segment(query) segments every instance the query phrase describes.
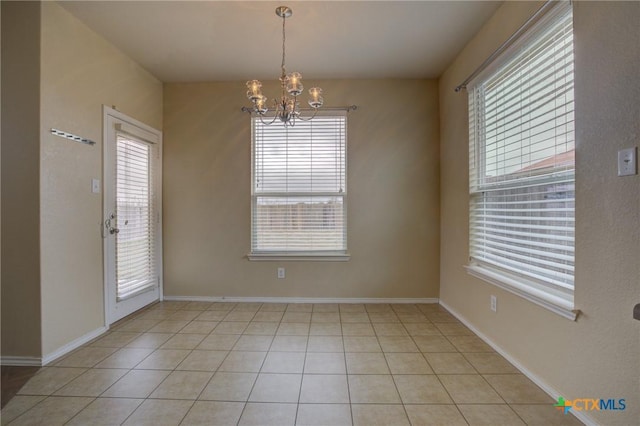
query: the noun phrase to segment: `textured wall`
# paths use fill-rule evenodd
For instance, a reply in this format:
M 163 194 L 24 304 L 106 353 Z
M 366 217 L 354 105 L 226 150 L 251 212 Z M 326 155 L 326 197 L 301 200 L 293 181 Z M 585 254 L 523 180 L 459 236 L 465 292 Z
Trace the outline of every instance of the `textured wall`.
M 42 2 L 41 104 L 41 192 L 42 336 L 44 356 L 104 324 L 104 303 L 102 241 L 100 230 L 102 219 L 102 194 L 92 194 L 91 189 L 91 178 L 102 179 L 102 105 L 115 105 L 118 110 L 154 127 L 162 128 L 162 84 L 150 74 L 87 27 L 56 3 Z M 52 127 L 74 133 L 98 142 L 93 146 L 72 142 L 52 135 L 48 132 Z
M 250 117 L 238 110 L 247 103 L 244 83 L 165 84 L 164 97 L 164 268 L 165 294 L 181 296 L 308 297 L 438 297 L 439 231 L 438 94 L 436 81 L 422 80 L 334 80 L 312 82 L 324 88 L 326 105 L 358 104 L 359 109 L 348 116 L 348 246 L 352 256 L 350 262 L 250 262 L 245 257 L 250 248 Z M 275 273 L 278 266 L 286 267 L 286 279 L 278 280 Z M 264 93 L 276 95 L 278 89 L 271 84 Z
M 441 236 L 441 299 L 533 373 L 566 398 L 627 398 L 627 410 L 619 412 L 604 411 L 587 413 L 598 422 L 609 425 L 637 424 L 640 414 L 640 323 L 632 319 L 632 306 L 640 301 L 640 176 L 619 178 L 616 174 L 616 150 L 640 145 L 640 87 L 637 80 L 640 63 L 640 2 L 574 2 L 577 170 L 576 280 L 575 305 L 585 313 L 574 323 L 496 287 L 467 275 L 463 267 L 468 261 L 468 173 L 466 169 L 468 154 L 467 99 L 464 93 L 454 93 L 453 89 L 538 8 L 541 3 L 509 2 L 502 6 L 457 58 L 440 79 L 441 145 Z M 498 297 L 498 313 L 489 310 L 489 297 L 492 293 Z
M 33 2 L 2 2 L 2 162 L 1 166 L 2 172 L 2 273 L 2 356 L 41 357 L 40 334 L 40 267 L 39 244 L 40 240 L 39 219 L 39 120 L 40 72 L 39 65 L 40 43 L 40 5 Z

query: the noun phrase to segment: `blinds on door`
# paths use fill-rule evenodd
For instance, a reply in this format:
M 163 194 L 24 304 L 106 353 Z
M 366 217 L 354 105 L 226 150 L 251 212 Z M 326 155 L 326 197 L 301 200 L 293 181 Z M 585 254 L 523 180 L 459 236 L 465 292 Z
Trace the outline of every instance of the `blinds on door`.
M 259 117 L 252 118 L 253 159 L 252 175 L 252 253 L 298 254 L 302 253 L 323 254 L 345 253 L 346 249 L 346 114 L 335 114 L 331 116 L 316 116 L 311 122 L 297 121 L 294 127 L 263 124 Z
M 153 160 L 155 148 L 153 144 L 141 141 L 124 134 L 118 134 L 116 142 L 116 227 L 120 230 L 116 235 L 116 267 L 117 301 L 129 298 L 158 285 L 158 278 L 156 264 L 156 230 L 157 214 L 155 205 Z

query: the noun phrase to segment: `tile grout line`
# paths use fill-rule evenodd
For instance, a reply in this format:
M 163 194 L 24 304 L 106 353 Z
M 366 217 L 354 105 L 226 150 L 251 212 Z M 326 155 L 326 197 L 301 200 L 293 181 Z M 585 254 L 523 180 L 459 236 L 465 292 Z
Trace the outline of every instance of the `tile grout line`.
M 239 425 L 240 422 L 250 401 L 250 397 L 260 376 L 261 371 L 275 339 L 275 335 L 274 335 L 262 361 L 256 373 L 256 376 L 251 387 L 247 395 L 245 403 L 236 423 L 236 426 Z M 251 318 L 255 318 L 255 316 L 264 305 L 262 302 L 260 306 Z M 282 322 L 282 317 L 276 329 L 276 336 L 277 334 L 277 330 Z M 233 350 L 233 347 L 229 352 L 230 354 Z M 238 341 L 241 339 L 239 337 Z M 285 310 L 286 313 L 286 307 Z
M 426 358 L 425 353 L 421 351 L 414 338 L 414 336 L 409 333 L 412 340 L 418 349 L 422 357 L 433 372 L 436 379 L 440 384 L 446 393 L 463 420 L 468 424 L 469 424 L 465 417 L 458 406 L 458 405 L 451 395 L 448 389 L 444 385 L 441 380 L 439 376 Z M 430 324 L 436 327 L 436 328 L 445 339 L 451 343 L 447 338 L 435 324 L 428 317 L 423 311 L 421 311 L 425 316 Z M 453 347 L 457 350 L 455 346 Z
M 450 394 L 448 389 L 445 387 L 440 378 L 437 374 L 436 376 L 443 387 L 448 394 L 452 401 L 453 401 L 456 408 L 466 423 L 469 424 L 469 421 L 460 408 L 459 404 L 458 404 Z M 443 334 L 443 335 L 448 342 L 455 348 L 457 352 L 455 353 L 461 353 L 458 349 L 448 337 L 448 336 Z M 473 365 L 471 366 L 477 371 Z M 437 329 L 441 331 L 439 328 Z M 464 354 L 463 357 L 464 359 Z
M 461 415 L 464 420 L 469 424 L 469 421 L 460 408 L 460 406 L 465 404 L 460 404 L 456 402 L 449 392 L 449 391 L 441 380 L 438 373 L 435 375 L 449 396 L 452 401 L 453 401 L 456 408 Z M 470 364 L 472 368 L 476 371 L 477 375 L 482 376 L 478 370 L 474 365 L 470 363 L 455 344 L 448 338 L 452 335 L 448 335 L 442 334 L 449 343 L 456 349 L 456 353 L 460 354 L 463 358 L 466 361 Z M 506 403 L 500 394 L 496 392 L 499 397 Z M 492 389 L 494 388 L 483 378 Z M 442 331 L 436 325 L 439 331 L 443 332 Z M 477 404 L 480 405 L 488 405 L 486 404 Z M 495 404 L 498 405 L 503 405 L 501 404 Z
M 111 354 L 99 360 L 91 367 L 87 368 L 85 372 L 82 373 L 68 382 L 58 388 L 51 394 L 42 399 L 41 401 L 11 421 L 13 422 L 33 409 L 41 403 L 45 401 L 51 397 L 56 397 L 53 394 L 66 386 L 89 371 L 92 370 L 97 369 L 95 366 L 102 362 L 105 359 L 122 349 L 122 347 L 115 349 Z M 78 411 L 69 419 L 64 423 L 66 424 L 73 420 L 73 419 L 87 408 L 91 404 L 99 398 L 106 390 L 110 388 L 121 379 L 125 375 L 129 373 L 127 372 L 101 393 L 96 397 L 95 397 Z M 54 366 L 61 362 L 73 354 L 77 352 L 75 349 L 74 351 L 61 359 L 57 362 Z M 82 346 L 78 349 L 89 347 L 94 347 L 89 345 L 85 345 L 87 346 Z M 136 407 L 136 409 L 142 404 L 144 400 Z M 97 341 L 100 339 L 96 339 L 93 341 Z M 130 371 L 132 369 L 127 369 Z M 135 409 L 131 412 L 135 411 Z
M 157 400 L 154 398 L 149 398 L 168 378 L 173 372 L 178 371 L 177 368 L 195 349 L 191 349 L 187 355 L 178 362 L 174 368 L 170 370 L 166 369 L 149 369 L 146 371 L 170 371 L 165 378 L 148 393 L 146 397 L 142 398 L 143 401 L 132 411 L 122 423 L 125 423 L 146 401 L 153 400 Z M 188 326 L 191 322 L 195 321 L 195 317 L 194 319 L 188 321 L 184 326 L 177 330 L 171 333 L 172 335 L 168 338 L 162 343 L 158 346 L 146 357 L 135 365 L 130 371 L 134 370 L 136 366 L 140 365 L 143 362 L 153 354 L 162 349 L 162 346 L 174 337 L 178 335 L 181 330 Z M 163 321 L 171 321 L 171 316 L 180 311 L 184 308 L 177 308 L 175 312 L 169 315 L 168 318 L 159 321 L 158 324 Z M 193 400 L 191 405 L 181 420 L 182 422 L 195 403 L 197 398 Z M 156 326 L 151 326 L 146 332 L 150 332 L 149 330 Z M 163 398 L 158 398 L 159 401 Z M 160 332 L 163 333 L 169 334 L 165 332 Z M 209 334 L 211 334 L 212 330 Z
M 202 394 L 207 387 L 211 382 L 217 373 L 218 373 L 219 369 L 232 352 L 233 348 L 237 343 L 237 339 L 233 346 L 228 350 L 226 354 L 214 371 L 213 371 L 211 376 L 207 382 L 203 387 L 196 398 L 195 398 L 194 402 L 187 412 L 183 418 L 181 422 L 182 423 L 193 407 L 197 401 L 199 401 Z M 235 308 L 237 305 L 236 303 L 222 318 L 216 321 L 216 325 L 202 341 L 197 345 L 199 346 L 205 339 L 213 334 L 215 330 L 227 317 Z M 208 309 L 202 312 L 206 312 L 213 311 Z M 196 321 L 201 314 L 192 321 Z M 212 304 L 208 307 L 210 308 L 214 305 Z M 196 350 L 197 346 L 193 349 Z M 246 401 L 244 404 L 246 405 Z M 244 411 L 244 405 L 243 408 Z
M 133 410 L 127 418 L 120 424 L 124 424 L 145 402 L 151 400 L 150 396 L 175 372 L 177 368 L 195 349 L 191 349 L 187 355 L 179 361 L 164 379 L 146 396 L 141 404 Z M 159 350 L 168 342 L 173 338 L 178 335 L 180 331 L 189 325 L 189 324 L 195 320 L 193 319 L 189 321 L 184 326 L 174 332 L 172 336 L 168 338 L 165 342 L 156 348 L 152 354 Z M 188 409 L 185 412 L 178 424 L 180 424 L 188 414 L 188 413 L 195 404 L 196 398 L 192 402 Z M 189 305 L 186 304 L 176 310 L 176 313 L 184 309 L 182 307 Z M 137 364 L 136 366 L 143 362 L 144 360 Z M 174 312 L 169 318 L 175 314 Z
M 179 424 L 182 424 L 193 408 L 200 399 L 204 391 L 211 382 L 221 366 L 231 353 L 233 349 L 233 346 L 226 354 L 219 364 L 213 372 L 211 372 L 211 377 L 207 381 L 198 394 L 195 398 L 192 404 L 186 412 Z M 217 322 L 216 326 L 211 330 L 207 336 L 201 340 L 198 344 L 177 366 L 178 368 L 196 349 L 208 336 L 212 335 L 214 331 L 224 320 L 229 314 L 226 314 L 221 320 Z M 199 315 L 198 316 L 190 322 L 196 321 L 196 319 Z M 180 370 L 183 371 L 191 371 L 189 370 Z M 233 345 L 237 344 L 237 342 Z
M 407 420 L 411 425 L 411 421 L 405 405 L 404 401 L 400 392 L 397 385 L 396 380 L 392 372 L 386 356 L 383 349 L 383 356 L 393 383 L 403 408 Z M 400 324 L 407 334 L 417 349 L 419 349 L 415 343 L 409 332 L 400 318 Z M 397 316 L 398 313 L 394 310 L 392 305 L 392 308 Z M 416 305 L 410 305 L 415 306 Z M 382 345 L 381 348 L 382 350 Z M 429 366 L 428 362 L 427 363 Z
M 344 336 L 344 332 L 342 318 L 342 314 L 339 307 L 340 327 L 342 344 L 343 348 L 343 352 L 342 352 L 345 371 L 347 390 L 349 408 L 351 423 L 351 425 L 355 425 L 354 424 L 353 403 L 351 397 L 349 377 L 349 373 L 346 360 L 346 348 Z M 366 306 L 365 309 L 365 314 L 366 312 Z M 368 318 L 368 312 L 367 315 Z
M 9 420 L 8 425 L 13 424 L 22 417 L 43 403 L 50 398 L 68 398 L 66 397 L 61 397 L 63 396 L 58 397 L 53 395 L 47 395 L 41 400 L 33 406 L 16 417 L 10 421 Z M 89 402 L 85 405 L 76 413 L 68 420 L 63 424 L 65 424 L 72 420 L 73 416 L 74 417 L 82 411 L 97 398 L 93 398 L 93 400 Z
M 106 392 L 122 380 L 123 377 L 135 370 L 148 371 L 147 369 L 136 369 L 136 367 L 158 350 L 160 350 L 165 343 L 177 336 L 187 334 L 205 334 L 203 333 L 180 333 L 180 331 L 197 321 L 197 319 L 201 314 L 189 320 L 179 329 L 170 333 L 171 336 L 154 348 L 149 348 L 153 351 L 131 367 L 120 368 L 116 365 L 115 367 L 98 367 L 96 366 L 123 349 L 127 349 L 128 345 L 145 334 L 153 332 L 148 331 L 156 326 L 154 324 L 142 332 L 136 331 L 122 331 L 114 330 L 108 335 L 118 332 L 137 334 L 120 346 L 113 347 L 109 346 L 92 346 L 91 342 L 77 349 L 88 348 L 103 348 L 114 349 L 114 351 L 99 360 L 90 367 L 79 367 L 85 370 L 77 376 L 58 387 L 47 395 L 36 395 L 44 398 L 11 421 L 13 422 L 25 415 L 48 399 L 67 398 L 64 396 L 58 396 L 53 394 L 84 375 L 90 370 L 100 370 L 121 369 L 127 371 L 104 390 L 96 397 L 88 397 L 92 399 L 68 419 L 64 422 L 68 423 L 72 421 L 90 405 L 101 398 Z M 446 334 L 431 320 L 427 317 L 427 322 L 435 326 L 448 343 L 452 344 L 455 349 L 455 353 L 460 354 L 465 361 L 470 364 L 475 373 L 460 373 L 460 375 L 469 375 L 482 377 L 482 381 L 487 384 L 499 397 L 502 403 L 485 403 L 477 404 L 471 403 L 468 405 L 506 405 L 518 418 L 524 422 L 524 418 L 519 415 L 513 408 L 514 405 L 518 405 L 518 403 L 508 403 L 497 390 L 484 376 L 477 367 L 470 362 L 468 357 L 462 352 L 458 346 L 453 343 L 451 337 L 459 336 L 456 334 Z M 149 395 L 153 394 L 167 379 L 173 373 L 178 371 L 183 372 L 203 372 L 200 370 L 178 370 L 178 368 L 188 357 L 196 351 L 198 346 L 203 340 L 212 335 L 214 331 L 227 317 L 232 312 L 240 305 L 234 302 L 232 309 L 224 311 L 227 314 L 220 320 L 216 321 L 215 327 L 201 340 L 199 344 L 188 350 L 185 356 L 170 370 L 162 370 L 150 369 L 154 371 L 169 371 L 168 375 L 144 398 L 139 398 L 143 401 L 137 406 L 133 410 L 124 420 L 125 423 L 139 408 L 144 402 L 150 400 Z M 221 366 L 231 353 L 242 336 L 255 336 L 246 334 L 247 329 L 256 317 L 257 314 L 265 304 L 261 304 L 259 308 L 254 312 L 252 317 L 248 320 L 246 325 L 237 339 L 216 368 L 211 371 L 211 376 L 192 403 L 183 416 L 181 422 L 184 420 L 209 384 Z M 238 420 L 238 423 L 245 411 L 250 396 L 253 391 L 264 366 L 267 358 L 270 353 L 277 335 L 277 331 L 283 323 L 282 321 L 289 305 L 287 304 L 284 311 L 276 311 L 283 313 L 279 321 L 265 321 L 277 324 L 275 333 L 272 337 L 270 344 L 261 363 L 246 401 Z M 354 420 L 353 405 L 350 392 L 349 383 L 349 373 L 347 369 L 344 324 L 342 321 L 342 313 L 338 304 L 338 313 L 342 345 L 342 351 L 347 383 L 348 398 L 352 424 Z M 314 323 L 313 318 L 314 308 L 312 304 L 311 316 L 309 323 L 308 333 L 306 334 L 305 355 L 303 361 L 302 371 L 297 403 L 295 421 L 297 421 L 301 402 L 301 393 L 304 376 L 304 371 L 306 367 L 310 344 L 311 334 L 311 328 Z M 375 337 L 386 364 L 403 407 L 407 420 L 409 417 L 406 409 L 406 405 L 402 400 L 398 387 L 392 374 L 387 354 L 392 352 L 386 352 L 382 347 L 378 333 L 375 329 L 374 324 L 369 317 L 369 322 L 363 324 L 369 324 L 373 329 Z M 393 306 L 387 305 L 397 318 L 399 323 L 407 333 L 414 345 L 418 346 L 415 339 L 417 337 L 410 333 L 407 327 L 409 323 L 405 323 L 396 311 Z M 434 371 L 436 378 L 456 407 L 459 414 L 467 421 L 460 409 L 460 405 L 455 402 L 441 380 L 440 375 Z M 139 319 L 144 315 L 150 314 L 151 310 L 145 310 L 145 312 L 137 315 L 121 325 L 122 328 L 129 322 Z M 199 309 L 189 309 L 187 304 L 171 311 L 173 312 L 169 317 L 181 311 L 201 310 Z M 418 352 L 433 371 L 433 369 L 427 359 L 425 353 L 418 347 Z M 498 373 L 486 373 L 490 374 L 509 376 L 515 374 L 496 372 Z M 417 308 L 423 315 L 428 316 L 418 305 L 411 305 Z M 62 358 L 59 362 L 78 352 L 76 350 L 67 356 Z M 166 318 L 163 320 L 157 320 L 156 325 L 164 321 L 171 320 Z M 51 367 L 57 368 L 76 368 L 57 366 L 57 364 Z M 202 313 L 216 310 L 210 309 L 203 309 Z M 172 398 L 157 398 L 160 400 L 175 400 Z M 368 312 L 365 305 L 364 312 L 369 316 Z M 416 404 L 418 405 L 438 405 L 440 404 Z M 477 352 L 480 353 L 496 353 L 491 351 L 489 352 Z M 384 404 L 382 403 L 370 403 L 374 405 Z M 96 339 L 93 342 L 94 344 L 101 339 Z M 121 398 L 124 399 L 140 399 L 138 398 Z M 326 336 L 333 336 L 333 334 L 327 334 Z M 449 353 L 447 352 L 434 352 L 437 353 Z M 317 313 L 325 313 L 322 310 Z M 469 336 L 475 336 L 472 332 Z M 324 333 L 317 336 L 325 336 Z M 467 336 L 467 334 L 461 334 L 461 336 Z M 132 349 L 142 349 L 140 348 L 129 348 Z M 24 396 L 31 396 L 29 395 L 20 394 Z M 255 352 L 256 351 L 244 351 L 247 352 Z M 322 324 L 321 321 L 316 324 Z M 377 350 L 372 353 L 378 353 Z M 362 336 L 366 336 L 365 332 Z M 468 352 L 470 354 L 476 352 Z M 116 395 L 115 399 L 119 399 Z M 392 322 L 387 324 L 394 324 Z M 454 332 L 456 330 L 449 330 Z
M 311 335 L 311 327 L 313 316 L 313 312 L 312 310 L 309 326 L 309 333 L 306 340 L 304 356 L 302 369 L 301 376 L 300 385 L 298 395 L 298 399 L 296 407 L 296 413 L 294 419 L 294 425 L 296 425 L 298 421 L 298 416 L 300 407 L 301 393 L 304 380 L 304 372 L 306 364 L 308 354 L 309 342 Z

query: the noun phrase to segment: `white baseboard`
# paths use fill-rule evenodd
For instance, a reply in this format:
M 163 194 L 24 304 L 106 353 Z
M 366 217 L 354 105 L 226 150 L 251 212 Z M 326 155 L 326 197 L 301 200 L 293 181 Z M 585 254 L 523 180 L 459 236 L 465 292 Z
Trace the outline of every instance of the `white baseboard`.
M 351 304 L 360 303 L 374 304 L 381 303 L 404 304 L 435 304 L 439 303 L 439 298 L 326 298 L 304 297 L 223 297 L 193 296 L 169 296 L 165 295 L 163 300 L 168 301 L 187 301 L 210 302 L 231 302 L 260 303 L 333 303 Z
M 562 395 L 553 387 L 525 367 L 512 356 L 475 327 L 467 319 L 441 300 L 439 304 L 447 310 L 480 338 L 508 361 L 524 375 L 528 378 L 555 400 Z M 570 413 L 587 426 L 598 426 L 597 422 L 589 416 L 582 412 L 571 410 Z
M 38 367 L 42 365 L 42 359 L 38 357 L 18 356 L 2 356 L 0 359 L 0 364 L 3 366 L 38 366 Z
M 42 365 L 45 366 L 49 364 L 53 361 L 63 356 L 94 339 L 107 332 L 110 328 L 103 326 L 92 331 L 70 342 L 50 353 L 43 356 L 42 361 Z

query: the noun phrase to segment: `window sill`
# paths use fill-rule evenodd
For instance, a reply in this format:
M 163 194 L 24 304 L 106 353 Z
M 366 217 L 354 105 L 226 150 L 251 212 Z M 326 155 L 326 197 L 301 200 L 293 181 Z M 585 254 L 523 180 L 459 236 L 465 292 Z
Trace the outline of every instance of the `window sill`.
M 480 279 L 521 297 L 526 300 L 531 302 L 567 319 L 575 321 L 581 312 L 575 309 L 571 303 L 564 299 L 547 293 L 533 283 L 526 282 L 526 280 L 510 276 L 487 266 L 476 264 L 465 265 L 468 274 Z
M 346 253 L 302 253 L 298 254 L 284 253 L 251 253 L 247 255 L 248 260 L 253 261 L 321 261 L 342 262 L 350 261 L 350 254 Z

